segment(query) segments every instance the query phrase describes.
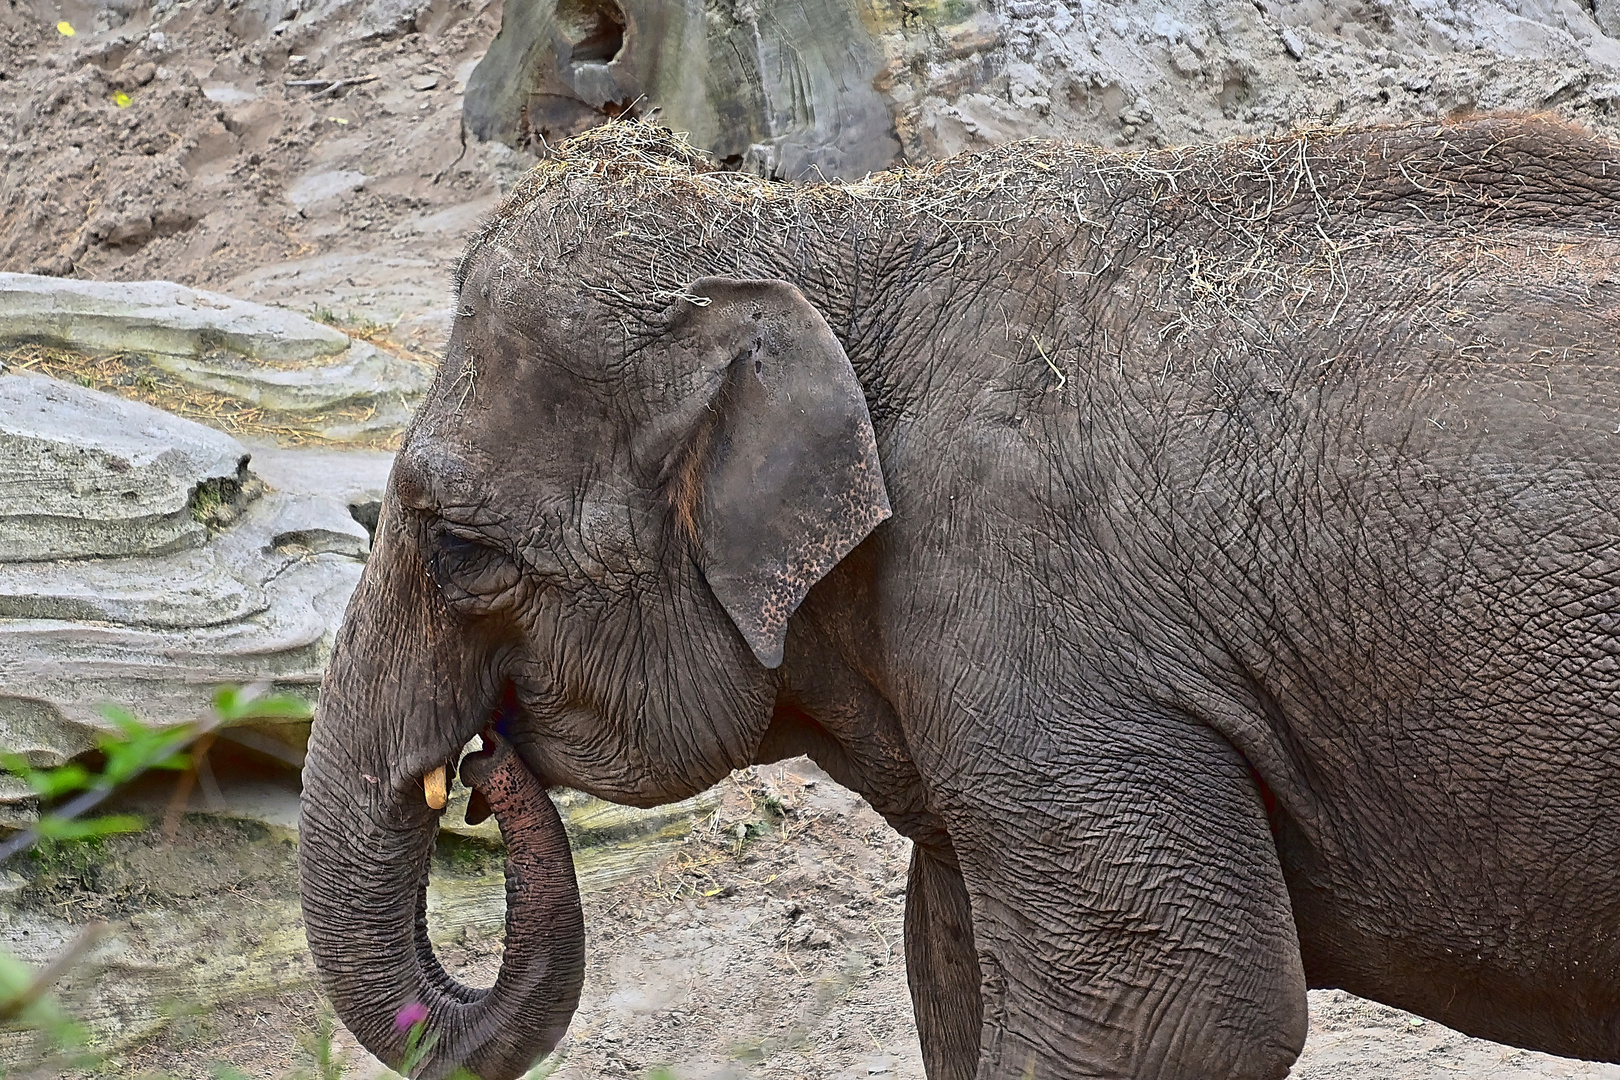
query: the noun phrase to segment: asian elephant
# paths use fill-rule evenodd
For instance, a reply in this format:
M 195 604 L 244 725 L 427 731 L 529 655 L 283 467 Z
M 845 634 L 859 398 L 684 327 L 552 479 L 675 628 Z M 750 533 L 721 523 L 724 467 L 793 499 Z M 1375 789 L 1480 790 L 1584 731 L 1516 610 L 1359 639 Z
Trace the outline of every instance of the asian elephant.
M 1620 148 L 1545 118 L 1488 118 L 1130 153 L 1034 141 L 848 183 L 796 187 L 710 169 L 678 138 L 642 122 L 598 128 L 536 167 L 470 241 L 457 273 L 458 312 L 439 376 L 398 454 L 372 552 L 327 672 L 303 781 L 302 896 L 309 943 L 339 1017 L 385 1061 L 403 1056 L 402 1009 L 424 1009 L 434 1044 L 419 1073 L 514 1077 L 560 1039 L 580 993 L 586 937 L 551 784 L 642 807 L 691 796 L 739 767 L 806 753 L 914 840 L 904 950 L 929 1080 L 1282 1078 L 1306 1037 L 1308 987 L 1342 987 L 1478 1035 L 1565 1055 L 1620 1061 Z M 505 965 L 488 993 L 448 978 L 426 942 L 423 891 L 438 815 L 423 793 L 456 767 L 507 834 L 509 897 Z

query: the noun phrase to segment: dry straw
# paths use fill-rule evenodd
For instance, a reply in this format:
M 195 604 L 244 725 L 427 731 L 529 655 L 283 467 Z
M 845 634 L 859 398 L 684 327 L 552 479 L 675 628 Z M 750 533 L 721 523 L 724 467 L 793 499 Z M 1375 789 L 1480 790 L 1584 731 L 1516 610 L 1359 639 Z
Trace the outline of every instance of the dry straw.
M 32 343 L 15 347 L 0 355 L 0 363 L 13 370 L 30 371 L 141 402 L 234 434 L 266 436 L 285 446 L 336 443 L 321 432 L 323 426 L 333 424 L 360 425 L 371 419 L 374 410 L 368 406 L 340 406 L 315 414 L 293 414 L 270 411 L 236 397 L 193 386 L 137 356 L 123 353 L 93 354 Z M 360 439 L 343 440 L 341 445 L 398 448 L 399 432 L 379 431 Z
M 606 299 L 617 314 L 654 325 L 694 278 L 711 273 L 785 276 L 853 324 L 860 304 L 894 304 L 889 292 L 932 288 L 953 303 L 972 302 L 967 284 L 1006 274 L 1071 309 L 1125 294 L 1148 313 L 1123 329 L 1133 334 L 1148 324 L 1161 341 L 1208 334 L 1224 322 L 1249 341 L 1373 318 L 1368 301 L 1402 289 L 1433 321 L 1468 282 L 1488 275 L 1496 285 L 1584 287 L 1602 279 L 1618 253 L 1612 237 L 1620 214 L 1620 148 L 1548 116 L 1520 116 L 1351 130 L 1317 127 L 1273 137 L 1132 153 L 1036 139 L 853 181 L 792 185 L 720 170 L 684 138 L 644 121 L 615 121 L 573 139 L 535 167 L 469 243 L 456 280 L 482 259 L 498 262 L 493 279 L 511 289 L 531 283 Z

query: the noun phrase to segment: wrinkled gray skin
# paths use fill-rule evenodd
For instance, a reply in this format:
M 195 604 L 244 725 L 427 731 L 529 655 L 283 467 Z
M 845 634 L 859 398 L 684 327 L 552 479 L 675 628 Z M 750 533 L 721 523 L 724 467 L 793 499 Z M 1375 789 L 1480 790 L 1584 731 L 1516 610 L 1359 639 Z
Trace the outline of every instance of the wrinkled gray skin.
M 1619 245 L 1620 153 L 1544 121 L 1494 120 L 1126 156 L 1031 143 L 848 189 L 793 190 L 689 172 L 679 145 L 644 127 L 612 126 L 538 169 L 468 249 L 448 358 L 397 462 L 379 534 L 328 674 L 306 773 L 303 895 L 311 945 L 340 1015 L 376 1053 L 399 1057 L 390 1017 L 411 999 L 428 1001 L 441 1049 L 421 1070 L 510 1077 L 561 1037 L 584 960 L 565 874 L 537 884 L 533 865 L 555 866 L 557 839 L 524 775 L 638 806 L 685 798 L 742 766 L 806 752 L 914 840 L 906 957 L 929 1078 L 1281 1078 L 1305 1039 L 1307 986 L 1340 986 L 1490 1038 L 1573 1056 L 1620 1059 L 1620 367 Z M 520 754 L 494 807 L 523 858 L 505 955 L 526 972 L 483 998 L 448 981 L 414 935 L 432 827 L 420 779 L 492 720 Z

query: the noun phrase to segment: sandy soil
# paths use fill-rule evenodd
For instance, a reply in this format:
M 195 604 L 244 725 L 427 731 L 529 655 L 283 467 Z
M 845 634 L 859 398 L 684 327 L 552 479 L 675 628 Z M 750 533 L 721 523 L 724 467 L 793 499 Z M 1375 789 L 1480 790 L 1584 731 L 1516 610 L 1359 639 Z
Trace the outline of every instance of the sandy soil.
M 448 277 L 462 237 L 529 162 L 503 147 L 461 143 L 460 85 L 498 28 L 499 6 L 473 0 L 434 4 L 413 23 L 372 33 L 340 20 L 275 35 L 253 25 L 251 9 L 212 1 L 174 10 L 156 31 L 143 8 L 117 28 L 62 35 L 54 22 L 22 5 L 0 5 L 0 242 L 0 269 L 102 279 L 167 279 L 363 323 L 397 324 L 401 343 L 437 350 L 449 306 Z M 364 78 L 332 92 L 298 82 Z

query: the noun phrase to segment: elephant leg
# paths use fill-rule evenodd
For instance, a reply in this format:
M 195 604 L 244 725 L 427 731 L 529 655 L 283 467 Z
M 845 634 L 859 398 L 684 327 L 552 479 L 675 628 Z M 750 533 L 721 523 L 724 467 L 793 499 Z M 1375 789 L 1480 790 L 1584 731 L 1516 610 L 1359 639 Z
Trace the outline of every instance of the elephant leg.
M 977 1068 L 982 1017 L 979 966 L 974 944 L 970 901 L 953 853 L 917 844 L 912 851 L 904 929 L 907 972 L 927 1079 L 932 1080 L 972 1080 Z
M 1261 798 L 1244 759 L 1215 731 L 1185 718 L 1136 719 L 1046 726 L 1052 741 L 988 742 L 968 767 L 948 776 L 942 808 L 971 900 L 984 1012 L 977 1080 L 1210 1080 L 1281 1080 L 1303 1046 L 1307 1023 L 1306 983 L 1288 894 Z

